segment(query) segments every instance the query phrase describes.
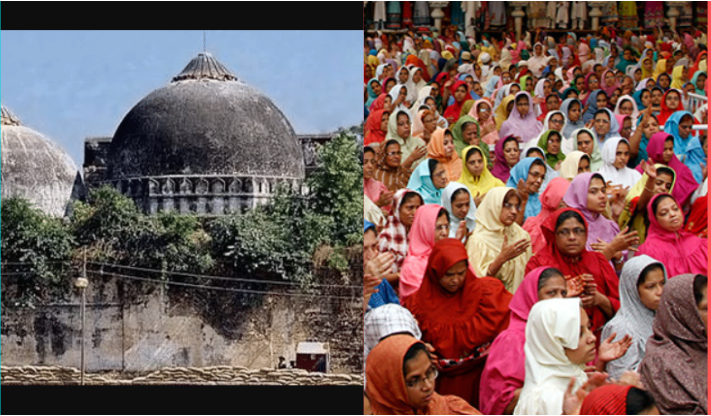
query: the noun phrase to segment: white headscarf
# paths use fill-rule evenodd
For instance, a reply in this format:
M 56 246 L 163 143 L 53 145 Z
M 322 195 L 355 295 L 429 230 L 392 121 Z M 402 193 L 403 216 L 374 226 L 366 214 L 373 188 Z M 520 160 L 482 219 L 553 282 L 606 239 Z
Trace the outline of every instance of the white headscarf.
M 578 348 L 580 336 L 581 312 L 581 301 L 575 297 L 565 299 L 550 299 L 539 301 L 531 309 L 526 327 L 525 358 L 525 380 L 514 415 L 562 415 L 564 394 L 572 377 L 576 378 L 574 392 L 588 380 L 583 365 L 573 364 L 565 355 L 565 348 L 572 349 Z
M 605 142 L 602 148 L 602 155 L 603 165 L 598 172 L 603 176 L 606 182 L 612 182 L 613 185 L 620 185 L 631 188 L 642 178 L 641 174 L 637 171 L 626 166 L 619 170 L 613 166 L 616 156 L 617 148 L 620 142 L 625 142 L 629 147 L 629 141 L 619 136 L 613 136 Z
M 470 200 L 470 205 L 469 212 L 465 215 L 466 227 L 469 232 L 473 231 L 475 227 L 475 214 L 477 209 L 467 186 L 458 182 L 450 182 L 444 189 L 442 193 L 442 199 L 441 204 L 447 211 L 449 215 L 450 227 L 450 232 L 449 237 L 454 239 L 461 220 L 453 215 L 452 204 L 452 196 L 458 189 L 464 189 L 469 196 Z
M 620 307 L 613 319 L 608 322 L 603 329 L 601 335 L 604 340 L 614 333 L 617 334 L 615 341 L 619 340 L 626 335 L 632 336 L 632 344 L 626 353 L 621 357 L 608 363 L 605 369 L 611 377 L 617 379 L 627 370 L 637 370 L 645 355 L 647 339 L 653 335 L 652 323 L 656 312 L 645 307 L 640 298 L 637 282 L 644 269 L 653 264 L 657 264 L 661 266 L 664 274 L 665 282 L 668 278 L 666 268 L 662 263 L 645 254 L 633 258 L 626 262 L 621 272 L 619 288 L 620 296 Z
M 389 335 L 406 332 L 410 334 L 417 339 L 421 339 L 422 334 L 414 317 L 407 309 L 397 304 L 386 304 L 368 311 L 364 318 L 364 355 L 366 359 L 369 353 L 379 342 L 383 338 Z

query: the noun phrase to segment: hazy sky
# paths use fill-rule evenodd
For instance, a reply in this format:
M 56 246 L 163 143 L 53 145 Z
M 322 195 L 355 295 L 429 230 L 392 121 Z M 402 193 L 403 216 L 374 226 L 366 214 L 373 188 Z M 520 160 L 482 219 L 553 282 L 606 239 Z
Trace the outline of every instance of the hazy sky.
M 163 87 L 203 50 L 203 31 L 4 31 L 0 32 L 1 101 L 26 125 L 51 138 L 67 151 L 79 168 L 83 162 L 83 145 L 85 137 L 112 136 L 123 118 L 135 104 L 154 90 Z M 363 118 L 362 55 L 363 31 L 206 31 L 206 50 L 244 82 L 266 95 L 285 113 L 297 134 L 326 132 L 361 123 Z

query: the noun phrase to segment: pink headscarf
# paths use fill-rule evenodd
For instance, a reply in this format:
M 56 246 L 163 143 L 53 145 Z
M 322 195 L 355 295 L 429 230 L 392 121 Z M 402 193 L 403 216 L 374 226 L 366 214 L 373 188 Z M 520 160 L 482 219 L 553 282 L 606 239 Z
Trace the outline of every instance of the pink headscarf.
M 525 91 L 520 91 L 515 95 L 514 102 L 514 106 L 511 113 L 508 118 L 503 124 L 499 132 L 499 137 L 505 137 L 512 135 L 520 137 L 522 142 L 525 143 L 536 138 L 543 131 L 543 126 L 541 122 L 537 120 L 534 109 L 533 101 L 529 93 Z M 516 103 L 517 99 L 524 94 L 528 98 L 529 106 L 529 110 L 526 117 L 522 118 L 518 110 Z
M 620 85 L 616 78 L 614 78 L 614 73 L 612 70 L 608 69 L 603 72 L 603 73 L 600 80 L 599 81 L 600 88 L 604 90 L 608 97 L 609 97 L 613 94 L 614 90 L 620 87 Z M 605 77 L 608 72 L 613 74 L 613 78 L 616 80 L 612 86 L 607 86 L 605 82 Z
M 525 376 L 525 356 L 524 352 L 525 338 L 525 328 L 530 311 L 534 304 L 538 302 L 538 285 L 540 276 L 548 267 L 538 267 L 527 274 L 511 300 L 509 307 L 511 311 L 509 327 L 499 334 L 493 343 L 481 378 L 479 408 L 482 413 L 488 415 L 502 414 L 513 398 L 515 390 L 523 387 Z
M 528 218 L 524 223 L 522 228 L 530 234 L 532 243 L 532 252 L 535 254 L 542 251 L 547 245 L 545 237 L 541 230 L 541 226 L 547 218 L 553 214 L 558 208 L 564 196 L 570 185 L 569 181 L 562 177 L 556 177 L 550 182 L 545 191 L 541 194 L 540 199 L 542 210 L 537 216 Z
M 416 292 L 419 288 L 424 277 L 428 260 L 435 243 L 435 232 L 436 220 L 440 210 L 445 209 L 441 206 L 436 204 L 426 204 L 417 209 L 413 224 L 410 230 L 408 252 L 402 266 L 399 283 L 399 293 L 402 300 Z
M 663 229 L 656 218 L 653 211 L 653 204 L 655 200 L 663 196 L 669 196 L 668 194 L 662 193 L 654 196 L 649 202 L 647 208 L 648 219 L 650 223 L 645 242 L 640 246 L 636 255 L 645 254 L 656 259 L 662 259 L 670 277 L 688 273 L 708 275 L 708 240 L 700 238 L 681 229 L 675 233 Z M 672 196 L 673 200 L 678 200 Z
M 593 213 L 587 208 L 588 192 L 591 180 L 595 177 L 603 178 L 603 184 L 605 180 L 601 174 L 597 173 L 583 173 L 576 176 L 571 183 L 563 199 L 568 207 L 578 210 L 584 217 L 588 224 L 588 234 L 587 238 L 586 249 L 590 251 L 594 251 L 591 246 L 592 243 L 597 243 L 598 238 L 609 244 L 620 231 L 619 225 L 615 222 L 608 219 L 599 213 Z
M 589 60 L 590 48 L 587 44 L 583 38 L 580 43 L 578 47 L 578 52 L 579 58 L 581 65 L 587 61 Z

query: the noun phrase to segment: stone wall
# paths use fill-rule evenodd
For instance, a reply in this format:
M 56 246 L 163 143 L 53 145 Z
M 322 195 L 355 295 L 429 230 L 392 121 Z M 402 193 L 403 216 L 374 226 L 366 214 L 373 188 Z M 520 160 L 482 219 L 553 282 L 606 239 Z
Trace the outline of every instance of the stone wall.
M 299 369 L 287 369 L 277 370 L 266 368 L 252 370 L 237 366 L 213 366 L 215 367 L 197 368 L 171 367 L 144 374 L 115 372 L 85 373 L 84 383 L 88 385 L 154 385 L 177 384 L 206 385 L 301 385 L 316 386 L 339 385 L 363 385 L 363 374 L 333 374 L 313 373 Z M 47 366 L 43 367 L 31 366 L 12 367 L 1 366 L 1 385 L 71 385 L 80 384 L 80 372 L 77 368 L 56 366 Z

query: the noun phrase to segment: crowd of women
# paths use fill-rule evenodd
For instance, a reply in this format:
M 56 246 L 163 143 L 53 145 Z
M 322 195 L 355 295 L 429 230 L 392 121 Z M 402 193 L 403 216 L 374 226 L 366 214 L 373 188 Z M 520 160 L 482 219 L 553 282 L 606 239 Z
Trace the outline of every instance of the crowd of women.
M 364 210 L 365 412 L 377 414 L 649 414 L 707 414 L 707 135 L 707 64 L 706 35 L 697 31 L 639 34 L 604 29 L 586 38 L 571 32 L 557 38 L 538 32 L 495 39 L 485 35 L 477 41 L 449 28 L 436 38 L 425 35 L 382 36 L 366 39 L 364 77 L 366 123 L 363 156 L 365 206 Z

